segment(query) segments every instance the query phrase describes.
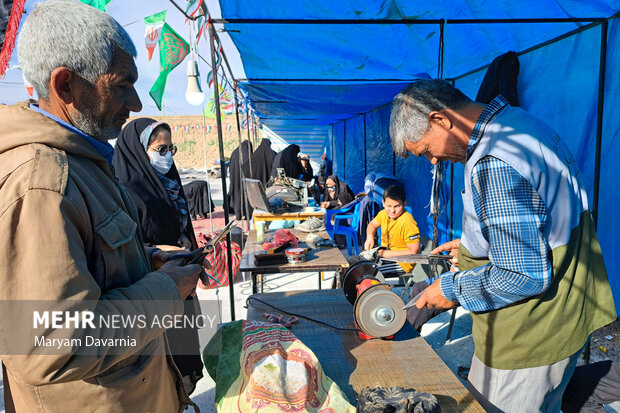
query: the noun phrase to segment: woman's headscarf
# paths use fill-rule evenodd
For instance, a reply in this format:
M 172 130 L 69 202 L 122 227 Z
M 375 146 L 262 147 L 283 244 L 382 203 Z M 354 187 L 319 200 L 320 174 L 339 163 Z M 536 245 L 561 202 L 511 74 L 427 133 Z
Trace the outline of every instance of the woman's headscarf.
M 252 154 L 252 145 L 247 139 L 241 143 L 241 153 L 238 147 L 232 152 L 229 165 L 230 169 L 230 183 L 229 194 L 230 204 L 238 220 L 244 219 L 244 193 L 243 195 L 241 178 L 251 178 L 250 161 L 250 157 Z M 252 217 L 252 211 L 248 211 L 249 218 L 245 218 L 248 219 Z M 241 164 L 241 159 L 244 162 Z
M 297 144 L 292 144 L 280 152 L 275 156 L 271 172 L 271 177 L 277 177 L 277 168 L 284 168 L 286 176 L 296 179 L 299 179 L 302 172 L 301 165 L 298 159 L 298 153 L 300 152 L 300 148 Z
M 260 144 L 251 156 L 251 165 L 252 179 L 260 180 L 265 186 L 269 180 L 276 153 L 271 148 L 271 142 L 268 138 L 263 138 Z
M 151 165 L 146 150 L 151 134 L 158 126 L 163 125 L 169 129 L 167 124 L 148 118 L 141 118 L 132 121 L 124 127 L 117 141 L 113 160 L 116 176 L 125 187 L 137 207 L 145 244 L 152 245 L 162 244 L 169 245 L 177 245 L 182 233 L 191 241 L 193 249 L 197 246 L 190 217 L 187 212 L 186 199 L 181 184 L 180 177 L 174 163 L 166 175 L 159 175 Z
M 339 200 L 343 206 L 354 200 L 354 196 L 353 192 L 347 184 L 339 179 L 337 175 L 333 174 L 327 178 L 335 182 L 335 188 L 334 199 L 330 198 L 326 183 L 323 197 L 322 202 L 330 202 L 330 209 L 339 207 L 337 200 Z
M 185 224 L 183 232 L 179 223 L 181 214 L 166 188 L 171 183 L 178 186 L 178 195 L 185 202 L 185 197 L 178 172 L 174 163 L 167 174 L 160 176 L 151 166 L 146 150 L 150 136 L 155 128 L 160 125 L 169 125 L 147 118 L 141 118 L 132 121 L 124 127 L 117 141 L 113 160 L 116 176 L 125 187 L 137 208 L 144 240 L 149 245 L 177 245 L 181 234 L 186 235 L 192 244 L 192 249 L 198 248 L 189 214 L 185 211 Z M 188 327 L 181 329 L 172 329 L 167 332 L 174 360 L 182 375 L 189 377 L 194 385 L 202 376 L 203 365 L 200 355 L 198 336 L 196 329 Z M 177 349 L 187 348 L 192 345 L 196 350 L 195 354 L 177 354 Z M 185 304 L 185 315 L 191 315 L 191 305 Z M 190 297 L 185 301 L 192 301 Z

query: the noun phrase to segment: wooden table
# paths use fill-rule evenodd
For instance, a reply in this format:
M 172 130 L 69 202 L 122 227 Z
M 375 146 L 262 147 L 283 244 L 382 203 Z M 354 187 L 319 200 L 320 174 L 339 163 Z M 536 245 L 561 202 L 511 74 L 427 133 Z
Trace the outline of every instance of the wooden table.
M 253 216 L 254 222 L 265 221 L 288 220 L 306 220 L 312 217 L 323 218 L 325 214 L 325 211 L 321 210 L 320 211 L 306 212 L 301 211 L 299 212 L 292 212 L 276 214 L 265 212 L 254 211 Z
M 286 273 L 299 272 L 318 272 L 319 276 L 319 290 L 321 286 L 322 271 L 333 271 L 348 267 L 348 263 L 338 248 L 333 247 L 313 249 L 308 252 L 307 261 L 293 265 L 287 263 L 283 264 L 256 266 L 254 262 L 254 256 L 259 253 L 262 253 L 262 242 L 256 242 L 256 230 L 250 230 L 242 255 L 239 272 L 250 272 L 252 276 L 252 289 L 253 293 L 258 292 L 257 285 L 257 279 L 260 274 L 261 276 L 260 284 L 262 293 L 262 274 Z M 305 248 L 310 246 L 303 241 L 308 234 L 291 228 L 290 230 L 299 240 L 299 247 Z M 323 238 L 329 238 L 328 234 L 324 231 L 312 233 Z M 275 233 L 275 230 L 265 232 L 265 239 L 271 234 Z
M 485 412 L 478 403 L 422 337 L 407 323 L 393 340 L 361 340 L 356 331 L 336 331 L 300 318 L 298 324 L 292 327 L 291 331 L 307 346 L 314 352 L 325 372 L 345 393 L 352 404 L 356 405 L 356 395 L 367 386 L 372 388 L 398 386 L 434 394 L 440 404 L 442 413 L 459 412 Z M 278 313 L 279 312 L 251 298 L 257 298 L 284 310 L 303 315 L 340 327 L 353 328 L 353 307 L 345 298 L 342 290 L 337 290 L 277 292 L 251 295 L 246 318 L 256 320 L 263 320 L 262 312 Z

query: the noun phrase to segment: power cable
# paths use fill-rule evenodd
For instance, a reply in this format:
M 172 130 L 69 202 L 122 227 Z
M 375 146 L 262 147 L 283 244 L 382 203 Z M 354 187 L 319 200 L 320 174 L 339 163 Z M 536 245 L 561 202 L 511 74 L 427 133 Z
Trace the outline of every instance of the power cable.
M 357 332 L 362 331 L 356 328 L 345 328 L 334 326 L 325 322 L 318 320 L 302 315 L 283 310 L 255 297 L 251 296 L 246 299 L 246 308 L 251 300 L 253 300 L 261 303 L 277 311 L 299 318 L 304 319 L 308 321 L 313 322 L 328 328 L 341 331 L 355 331 Z

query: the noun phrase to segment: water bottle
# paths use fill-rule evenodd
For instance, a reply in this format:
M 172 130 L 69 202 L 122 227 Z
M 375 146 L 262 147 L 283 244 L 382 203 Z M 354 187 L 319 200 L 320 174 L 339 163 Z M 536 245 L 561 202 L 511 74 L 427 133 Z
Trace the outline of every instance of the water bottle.
M 265 226 L 265 222 L 264 221 L 260 221 L 255 224 L 256 230 L 257 241 L 260 242 L 262 242 L 264 237 Z

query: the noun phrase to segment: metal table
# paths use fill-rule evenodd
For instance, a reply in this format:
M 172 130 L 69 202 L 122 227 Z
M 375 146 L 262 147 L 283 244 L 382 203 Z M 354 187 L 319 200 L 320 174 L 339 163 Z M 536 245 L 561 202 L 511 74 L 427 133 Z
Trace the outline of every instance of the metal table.
M 256 242 L 256 230 L 250 230 L 243 252 L 239 271 L 244 272 L 250 272 L 252 277 L 252 289 L 253 293 L 259 292 L 257 282 L 260 275 L 261 292 L 262 290 L 262 274 L 304 272 L 318 272 L 319 282 L 319 290 L 321 286 L 322 271 L 335 271 L 350 266 L 338 248 L 333 247 L 316 249 L 309 250 L 307 261 L 293 265 L 289 264 L 268 265 L 256 266 L 254 260 L 255 255 L 262 252 L 262 242 Z M 300 240 L 299 247 L 303 248 L 310 247 L 303 241 L 308 234 L 294 229 L 288 229 Z M 323 238 L 330 238 L 326 232 L 322 231 L 312 233 Z M 272 230 L 265 233 L 265 239 L 276 231 Z

